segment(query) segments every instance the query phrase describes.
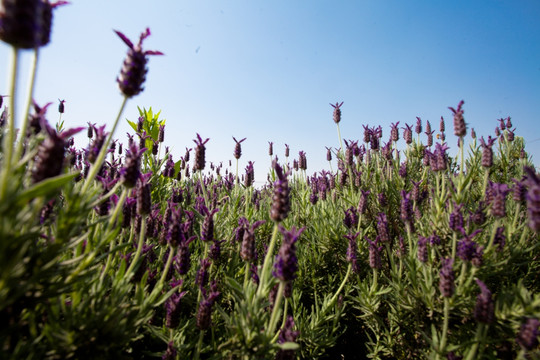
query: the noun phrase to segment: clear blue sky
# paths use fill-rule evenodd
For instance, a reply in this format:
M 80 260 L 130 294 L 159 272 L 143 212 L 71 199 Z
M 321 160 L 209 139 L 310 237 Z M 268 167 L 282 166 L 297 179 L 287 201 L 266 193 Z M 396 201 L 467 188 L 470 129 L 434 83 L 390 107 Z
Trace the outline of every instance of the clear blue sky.
M 264 181 L 269 164 L 268 141 L 274 141 L 275 152 L 282 160 L 285 142 L 290 145 L 293 158 L 302 150 L 307 153 L 308 174 L 327 167 L 325 146 L 339 147 L 336 128 L 329 103 L 344 102 L 341 130 L 344 139 L 362 139 L 362 124 L 382 125 L 387 140 L 391 122 L 414 124 L 417 116 L 430 121 L 436 130 L 441 115 L 445 117 L 449 144 L 455 149 L 456 139 L 452 133 L 452 116 L 448 108 L 465 99 L 465 121 L 481 135 L 492 135 L 498 118 L 511 116 L 518 136 L 523 136 L 536 164 L 540 158 L 540 4 L 537 0 L 422 1 L 316 1 L 267 0 L 211 1 L 73 0 L 71 4 L 56 9 L 51 44 L 42 50 L 35 97 L 39 103 L 56 102 L 48 118 L 55 123 L 57 98 L 66 99 L 65 121 L 68 127 L 85 125 L 88 121 L 111 125 L 122 100 L 115 81 L 128 47 L 112 32 L 119 29 L 134 41 L 147 26 L 153 33 L 145 42 L 145 49 L 162 51 L 166 56 L 151 56 L 145 92 L 129 101 L 124 117 L 134 121 L 138 117 L 137 106 L 160 110 L 167 121 L 165 143 L 171 146 L 175 162 L 193 142 L 196 133 L 209 140 L 206 160 L 217 162 L 233 159 L 234 138 L 246 138 L 239 167 L 242 172 L 249 159 L 255 161 L 256 180 Z M 0 47 L 0 69 L 9 67 L 9 49 L 3 43 Z M 116 134 L 123 142 L 126 138 L 127 123 L 123 120 Z M 5 72 L 0 81 L 0 94 L 8 92 Z

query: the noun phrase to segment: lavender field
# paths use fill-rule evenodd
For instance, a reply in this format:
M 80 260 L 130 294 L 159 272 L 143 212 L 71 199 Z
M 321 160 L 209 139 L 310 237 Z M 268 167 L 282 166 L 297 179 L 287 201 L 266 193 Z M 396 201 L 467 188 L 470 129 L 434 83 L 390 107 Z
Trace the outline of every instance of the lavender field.
M 239 160 L 251 156 L 242 152 L 243 137 L 232 138 L 230 149 L 220 149 L 234 158 L 218 164 L 206 162 L 206 145 L 213 140 L 197 132 L 183 154 L 173 154 L 163 142 L 170 134 L 158 110 L 141 107 L 138 114 L 124 113 L 125 104 L 142 92 L 150 61 L 163 53 L 143 46 L 151 31 L 145 28 L 138 39 L 130 39 L 120 31 L 110 32 L 127 52 L 117 79 L 119 112 L 105 123 L 70 129 L 61 117 L 70 110 L 63 100 L 48 104 L 33 98 L 33 79 L 27 95 L 17 81 L 20 52 L 30 52 L 35 59 L 29 78 L 34 79 L 40 48 L 49 42 L 54 11 L 66 2 L 30 1 L 3 1 L 0 13 L 0 39 L 13 47 L 11 66 L 3 73 L 10 81 L 10 93 L 0 96 L 0 359 L 540 359 L 540 177 L 511 118 L 493 119 L 494 134 L 477 134 L 465 119 L 466 103 L 452 98 L 436 125 L 418 118 L 394 123 L 389 129 L 365 125 L 363 134 L 342 134 L 339 125 L 347 120 L 345 103 L 329 101 L 327 131 L 337 131 L 336 148 L 327 148 L 328 170 L 310 172 L 306 153 L 291 154 L 268 143 L 268 163 L 239 167 Z M 126 144 L 116 139 L 115 129 L 127 118 L 132 129 Z M 76 147 L 73 135 L 86 132 L 88 146 Z M 255 171 L 266 174 L 267 182 L 255 187 Z M 24 99 L 25 108 L 16 107 L 18 97 Z

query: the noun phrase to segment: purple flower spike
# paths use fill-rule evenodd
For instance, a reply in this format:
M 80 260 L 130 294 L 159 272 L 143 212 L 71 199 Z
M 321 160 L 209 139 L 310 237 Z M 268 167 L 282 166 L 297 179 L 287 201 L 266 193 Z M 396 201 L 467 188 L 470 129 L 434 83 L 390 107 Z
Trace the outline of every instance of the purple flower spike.
M 253 224 L 248 227 L 249 224 L 246 219 L 243 227 L 244 231 L 243 232 L 240 255 L 244 261 L 252 261 L 256 259 L 256 253 L 255 232 L 254 230 L 266 222 L 262 220 L 254 222 Z
M 420 117 L 416 117 L 417 121 L 416 123 L 415 130 L 416 134 L 420 134 L 422 131 L 422 122 Z
M 32 172 L 32 179 L 33 183 L 37 183 L 51 177 L 59 175 L 61 174 L 64 163 L 66 142 L 69 138 L 84 129 L 82 127 L 71 129 L 58 133 L 46 124 L 44 124 L 45 127 L 49 136 L 39 145 L 34 168 Z
M 204 170 L 205 166 L 205 145 L 209 140 L 209 138 L 203 141 L 199 134 L 197 132 L 197 139 L 192 141 L 194 141 L 196 145 L 195 152 L 195 163 L 193 167 L 194 172 L 195 171 L 199 170 L 200 171 Z
M 489 135 L 487 143 L 485 142 L 484 137 L 480 138 L 480 142 L 483 149 L 482 153 L 481 164 L 484 167 L 488 168 L 492 166 L 493 164 L 493 153 L 492 146 L 493 146 L 496 139 L 495 139 L 490 136 Z
M 540 322 L 537 318 L 527 318 L 524 323 L 521 324 L 520 330 L 516 338 L 516 342 L 526 351 L 530 351 L 538 347 L 539 343 L 538 341 L 538 337 L 540 334 L 539 330 Z
M 377 218 L 377 230 L 379 238 L 381 243 L 386 243 L 390 242 L 389 226 L 386 214 L 381 212 L 379 214 Z
M 392 123 L 391 126 L 391 139 L 393 142 L 397 142 L 399 139 L 399 128 L 398 130 L 399 121 L 396 123 Z
M 278 343 L 282 344 L 286 342 L 294 342 L 299 335 L 299 331 L 293 330 L 295 326 L 293 317 L 290 314 L 287 318 L 285 323 L 279 334 Z M 295 350 L 282 350 L 280 349 L 276 355 L 275 360 L 292 360 L 296 359 Z
M 235 145 L 234 153 L 233 154 L 235 158 L 236 159 L 238 160 L 241 156 L 241 143 L 247 139 L 245 138 L 244 138 L 240 140 L 239 141 L 234 138 L 236 137 L 233 137 L 233 141 L 234 140 L 236 144 Z
M 180 305 L 180 301 L 185 295 L 187 291 L 184 291 L 180 293 L 175 293 L 167 300 L 165 304 L 166 310 L 166 326 L 171 329 L 177 328 L 180 323 L 180 312 L 181 308 Z
M 199 286 L 201 289 L 205 287 L 208 281 L 208 270 L 210 267 L 211 263 L 210 259 L 206 258 L 201 260 L 199 269 L 197 272 L 195 280 L 195 284 Z
M 483 230 L 479 229 L 475 230 L 471 235 L 467 235 L 465 231 L 462 227 L 460 230 L 465 237 L 457 243 L 457 254 L 460 259 L 464 261 L 469 261 L 474 263 L 472 264 L 480 264 L 483 253 L 483 247 L 478 247 L 477 243 L 471 239 Z
M 401 218 L 404 223 L 407 223 L 412 225 L 413 221 L 413 203 L 411 199 L 411 194 L 406 192 L 407 191 L 403 190 L 401 192 L 401 199 L 400 214 Z
M 249 160 L 248 164 L 245 169 L 246 172 L 244 180 L 244 185 L 247 187 L 245 188 L 252 186 L 254 182 L 254 165 L 253 167 L 254 162 L 250 161 Z
M 412 143 L 412 126 L 405 124 L 405 126 L 403 129 L 403 136 L 407 145 Z
M 281 281 L 286 283 L 290 282 L 296 278 L 296 272 L 298 269 L 298 261 L 296 255 L 296 248 L 295 244 L 305 228 L 296 229 L 293 225 L 290 232 L 280 225 L 279 228 L 283 236 L 283 241 L 275 261 L 273 275 Z
M 0 15 L 0 39 L 5 42 L 21 49 L 32 49 L 49 44 L 51 31 L 53 15 L 53 9 L 57 7 L 69 3 L 65 1 L 59 1 L 52 3 L 48 1 L 36 0 L 21 0 L 17 1 L 11 0 L 3 0 Z
M 137 205 L 136 210 L 137 208 L 137 214 L 142 216 L 150 213 L 151 209 L 151 192 L 150 185 L 148 181 L 153 173 L 147 173 L 140 177 L 137 188 Z
M 211 211 L 204 205 L 202 205 L 202 215 L 205 215 L 201 228 L 201 240 L 205 242 L 214 241 L 214 224 L 213 215 L 219 211 L 219 209 L 214 209 Z
M 428 250 L 427 246 L 428 242 L 428 238 L 427 238 L 423 236 L 419 236 L 418 245 L 418 258 L 420 262 L 425 263 L 428 261 Z
M 345 214 L 343 222 L 345 226 L 349 229 L 353 229 L 357 227 L 358 223 L 359 220 L 357 210 L 353 207 L 351 207 L 344 211 Z
M 334 109 L 333 115 L 333 119 L 336 124 L 340 124 L 339 123 L 341 120 L 341 107 L 343 104 L 343 102 L 339 103 L 340 102 L 336 102 L 336 104 L 330 104 Z
M 443 297 L 452 297 L 454 293 L 455 288 L 455 284 L 454 282 L 455 278 L 454 273 L 452 268 L 453 264 L 453 259 L 449 258 L 442 259 L 442 266 L 440 272 L 439 289 Z
M 462 137 L 466 135 L 467 128 L 466 125 L 463 115 L 464 111 L 463 112 L 462 107 L 464 103 L 463 99 L 458 105 L 457 109 L 450 107 L 448 108 L 453 112 L 454 116 L 454 134 L 459 137 Z
M 536 232 L 540 232 L 540 177 L 536 174 L 535 170 L 529 167 L 524 167 L 527 177 L 528 190 L 526 195 L 527 205 L 527 211 L 529 222 L 529 226 L 532 230 Z
M 290 171 L 284 173 L 280 165 L 274 160 L 273 166 L 278 179 L 274 182 L 274 190 L 272 200 L 272 206 L 270 212 L 270 216 L 272 220 L 276 222 L 280 222 L 284 220 L 287 216 L 290 210 L 290 190 L 287 177 Z
M 505 204 L 507 195 L 510 191 L 507 185 L 505 184 L 492 183 L 491 187 L 493 196 L 491 203 L 491 214 L 498 218 L 502 218 L 506 216 L 506 208 Z
M 359 265 L 357 261 L 357 238 L 359 234 L 360 233 L 355 233 L 357 234 L 351 234 L 345 235 L 345 238 L 349 240 L 346 256 L 347 261 L 351 263 L 352 264 L 352 268 L 354 273 L 359 273 L 360 269 Z
M 129 48 L 128 52 L 123 64 L 120 75 L 117 79 L 121 92 L 127 97 L 131 97 L 140 93 L 144 89 L 142 86 L 146 78 L 146 74 L 148 70 L 146 66 L 148 61 L 147 56 L 150 55 L 163 55 L 163 53 L 156 51 L 143 51 L 142 46 L 143 40 L 150 35 L 150 31 L 148 27 L 140 36 L 138 44 L 134 45 L 124 34 L 114 29 L 115 32 Z
M 211 324 L 211 318 L 212 308 L 215 302 L 221 293 L 216 290 L 212 289 L 209 295 L 204 288 L 202 292 L 203 294 L 203 300 L 200 302 L 198 311 L 196 317 L 196 323 L 197 327 L 201 330 L 205 330 L 209 328 Z
M 494 305 L 491 292 L 483 282 L 478 279 L 475 279 L 481 291 L 477 298 L 476 305 L 474 311 L 474 318 L 479 322 L 487 324 L 491 324 L 495 320 Z
M 124 166 L 120 170 L 121 180 L 127 188 L 131 188 L 135 186 L 137 181 L 140 176 L 140 159 L 142 155 L 146 150 L 147 148 L 139 149 L 135 143 L 132 143 L 128 150 L 127 149 Z
M 162 359 L 163 360 L 172 360 L 176 359 L 177 353 L 177 351 L 175 347 L 174 346 L 174 341 L 170 341 L 168 344 L 166 352 L 163 354 Z
M 381 256 L 381 252 L 383 248 L 382 246 L 379 247 L 378 245 L 380 237 L 378 235 L 376 239 L 374 242 L 365 237 L 366 240 L 369 244 L 369 266 L 373 269 L 381 269 L 382 265 Z

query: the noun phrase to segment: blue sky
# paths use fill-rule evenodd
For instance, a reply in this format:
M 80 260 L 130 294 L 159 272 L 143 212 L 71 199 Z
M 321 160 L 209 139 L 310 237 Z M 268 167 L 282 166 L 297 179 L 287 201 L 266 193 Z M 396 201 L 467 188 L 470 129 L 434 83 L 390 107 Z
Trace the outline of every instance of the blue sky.
M 137 106 L 161 110 L 166 122 L 165 144 L 171 147 L 175 161 L 185 153 L 185 147 L 193 147 L 196 133 L 209 140 L 206 160 L 226 163 L 233 158 L 234 138 L 245 138 L 239 169 L 244 170 L 248 160 L 255 161 L 255 180 L 264 181 L 269 164 L 268 141 L 274 141 L 274 152 L 283 160 L 284 143 L 290 145 L 293 158 L 302 150 L 307 153 L 308 173 L 327 168 L 325 146 L 339 147 L 339 142 L 329 103 L 343 102 L 341 132 L 344 139 L 362 140 L 363 125 L 382 125 L 386 141 L 391 122 L 414 124 L 417 116 L 437 127 L 441 115 L 446 118 L 448 144 L 455 149 L 456 139 L 452 133 L 452 116 L 448 108 L 464 100 L 465 120 L 481 136 L 492 135 L 498 118 L 511 116 L 518 136 L 523 136 L 536 165 L 540 156 L 540 2 L 535 0 L 423 1 L 380 0 L 376 1 L 256 1 L 252 0 L 212 1 L 76 0 L 56 10 L 51 44 L 41 50 L 35 97 L 38 103 L 56 102 L 48 119 L 55 123 L 57 98 L 66 100 L 65 122 L 68 127 L 85 125 L 88 121 L 111 126 L 121 102 L 121 96 L 115 82 L 127 49 L 112 29 L 120 30 L 134 41 L 147 26 L 153 33 L 144 43 L 144 49 L 162 51 L 166 56 L 151 56 L 145 91 L 130 101 L 123 117 L 134 121 L 138 117 Z M 0 81 L 0 94 L 7 93 L 7 74 L 10 50 L 2 43 L 0 47 L 0 69 L 7 69 Z M 129 128 L 124 119 L 115 135 L 124 142 Z M 24 87 L 29 54 L 25 52 L 20 78 Z M 77 143 L 86 144 L 82 134 Z

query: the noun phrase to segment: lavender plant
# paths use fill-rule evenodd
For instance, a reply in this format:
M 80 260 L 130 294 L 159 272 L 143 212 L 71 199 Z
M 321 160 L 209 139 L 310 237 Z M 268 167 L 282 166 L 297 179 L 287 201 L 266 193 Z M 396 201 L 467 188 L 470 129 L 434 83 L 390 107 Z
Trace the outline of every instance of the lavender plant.
M 142 50 L 142 43 L 151 33 L 146 29 L 136 44 L 117 32 L 129 49 L 117 82 L 125 102 L 111 129 L 90 123 L 88 148 L 75 149 L 71 138 L 79 129 L 65 130 L 59 117 L 56 128 L 50 124 L 45 106 L 27 107 L 35 110 L 20 123 L 15 122 L 17 85 L 13 80 L 6 102 L 0 97 L 2 149 L 0 159 L 0 343 L 7 358 L 133 358 L 248 359 L 377 358 L 484 359 L 540 357 L 538 343 L 540 310 L 539 247 L 539 175 L 525 152 L 524 143 L 509 118 L 498 120 L 498 134 L 468 140 L 462 100 L 451 112 L 459 149 L 453 158 L 442 118 L 436 142 L 429 122 L 416 118 L 416 126 L 405 125 L 401 143 L 397 123 L 393 123 L 386 142 L 381 127 L 365 125 L 364 141 L 346 140 L 343 148 L 340 131 L 336 169 L 307 175 L 306 154 L 301 150 L 297 161 L 300 177 L 287 163 L 281 164 L 273 157 L 273 143 L 268 143 L 272 164 L 267 183 L 257 189 L 253 183 L 254 163 L 248 160 L 243 186 L 239 186 L 238 168 L 206 163 L 206 140 L 196 134 L 193 169 L 195 176 L 189 176 L 190 148 L 176 163 L 166 145 L 165 124 L 160 112 L 138 108 L 126 148 L 112 138 L 126 101 L 143 91 L 148 56 L 162 53 Z M 4 1 L 0 18 L 0 38 L 18 50 L 46 45 L 53 8 L 64 2 Z M 333 120 L 341 123 L 341 103 L 334 104 Z M 235 159 L 241 156 L 240 142 L 235 139 Z M 38 12 L 47 18 L 34 27 Z M 69 110 L 61 100 L 59 114 Z M 329 146 L 326 159 L 332 165 L 332 153 Z M 34 103 L 31 94 L 25 104 Z

